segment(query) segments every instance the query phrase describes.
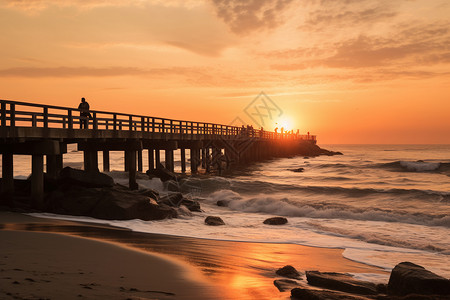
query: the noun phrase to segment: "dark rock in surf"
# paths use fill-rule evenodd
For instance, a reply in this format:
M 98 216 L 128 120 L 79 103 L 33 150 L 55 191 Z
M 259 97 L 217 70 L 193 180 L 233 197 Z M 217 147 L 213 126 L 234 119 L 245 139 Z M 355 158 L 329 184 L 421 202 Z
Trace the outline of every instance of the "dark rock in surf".
M 117 220 L 128 220 L 132 219 L 153 220 L 159 220 L 169 218 L 176 217 L 177 213 L 173 208 L 157 204 L 155 200 L 147 196 L 139 194 L 138 192 L 128 190 L 128 188 L 118 185 L 110 188 L 106 187 L 102 188 L 88 188 L 80 186 L 66 184 L 49 194 L 46 199 L 48 206 L 48 210 L 55 213 L 82 216 L 87 216 L 100 219 Z
M 287 223 L 289 221 L 286 218 L 282 217 L 274 217 L 266 219 L 263 223 L 269 225 L 283 225 Z
M 442 277 L 420 266 L 410 262 L 402 262 L 395 266 L 391 273 L 388 285 L 388 294 L 393 295 L 399 295 L 418 294 L 425 295 L 429 294 L 438 295 L 450 295 L 450 280 Z
M 161 164 L 159 163 L 157 166 L 157 168 L 152 170 L 147 170 L 146 173 L 150 178 L 156 177 L 160 179 L 164 182 L 170 180 L 172 180 L 177 181 L 177 177 L 175 173 L 172 172 L 167 169 Z
M 311 271 L 306 271 L 306 275 L 308 283 L 312 285 L 329 289 L 341 291 L 351 293 L 367 295 L 374 295 L 378 294 L 378 292 L 375 284 L 370 282 L 362 281 L 354 279 L 353 276 L 347 274 L 327 272 Z
M 300 167 L 301 168 L 292 169 L 288 169 L 289 171 L 296 172 L 303 172 L 304 170 L 304 168 Z
M 295 288 L 291 290 L 291 299 L 314 300 L 367 300 L 371 299 L 361 296 L 353 295 L 341 292 L 332 291 L 324 290 L 316 290 L 301 288 Z
M 113 178 L 103 173 L 92 171 L 86 171 L 82 170 L 74 169 L 70 167 L 64 167 L 60 172 L 59 176 L 57 180 L 59 185 L 66 184 L 77 185 L 85 187 L 92 188 L 112 187 L 114 184 Z
M 299 286 L 299 282 L 298 284 L 295 280 L 283 279 L 276 279 L 278 280 L 274 280 L 274 284 L 280 292 L 284 292 L 288 290 L 292 289 Z
M 218 200 L 216 204 L 218 205 L 216 206 L 227 207 L 228 207 L 229 203 L 229 201 L 225 200 Z
M 190 211 L 194 211 L 201 212 L 201 210 L 200 203 L 197 201 L 188 199 L 183 197 L 182 193 L 172 193 L 160 198 L 157 203 L 168 205 L 166 206 L 175 207 L 179 207 L 182 205 L 186 206 Z
M 205 218 L 205 223 L 206 225 L 215 226 L 225 225 L 224 221 L 219 217 L 215 216 L 209 216 Z
M 300 274 L 294 267 L 290 265 L 287 265 L 277 270 L 276 273 L 277 275 L 289 278 L 298 279 L 300 279 Z

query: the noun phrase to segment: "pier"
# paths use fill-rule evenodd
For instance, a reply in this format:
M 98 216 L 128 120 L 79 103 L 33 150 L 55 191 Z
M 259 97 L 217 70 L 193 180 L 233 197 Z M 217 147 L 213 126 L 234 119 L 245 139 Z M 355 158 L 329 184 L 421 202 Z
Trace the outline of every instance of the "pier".
M 299 145 L 303 143 L 316 144 L 316 135 L 301 135 L 283 132 L 278 133 L 251 128 L 209 123 L 169 119 L 140 115 L 90 110 L 91 116 L 87 121 L 87 128 L 80 129 L 82 118 L 78 109 L 74 108 L 39 104 L 0 99 L 0 153 L 2 157 L 2 169 L 1 194 L 3 199 L 14 193 L 14 155 L 28 155 L 32 157 L 31 198 L 33 205 L 37 208 L 41 207 L 44 195 L 44 175 L 56 178 L 64 164 L 64 156 L 67 152 L 67 145 L 76 143 L 78 151 L 83 151 L 84 170 L 99 172 L 98 153 L 102 152 L 104 173 L 110 171 L 109 151 L 124 151 L 124 171 L 128 172 L 130 190 L 138 188 L 136 181 L 136 173 L 144 171 L 142 155 L 148 155 L 148 170 L 162 167 L 161 152 L 164 152 L 164 168 L 174 172 L 174 151 L 179 151 L 181 160 L 181 172 L 186 173 L 189 166 L 190 173 L 196 174 L 200 168 L 207 169 L 211 164 L 223 165 L 227 168 L 234 165 L 239 165 L 275 157 L 284 157 L 299 154 Z M 186 160 L 186 151 L 189 155 L 190 161 Z

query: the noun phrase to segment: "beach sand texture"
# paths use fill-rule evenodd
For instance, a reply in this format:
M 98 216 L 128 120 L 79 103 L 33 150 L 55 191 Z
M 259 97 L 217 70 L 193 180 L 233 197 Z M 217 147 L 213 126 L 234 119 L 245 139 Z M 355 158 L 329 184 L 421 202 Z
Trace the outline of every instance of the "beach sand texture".
M 376 268 L 353 262 L 342 257 L 342 250 L 282 244 L 228 242 L 138 233 L 111 227 L 80 223 L 38 218 L 12 213 L 1 212 L 0 216 L 1 226 L 0 237 L 2 244 L 0 251 L 0 298 L 13 299 L 195 299 L 289 299 L 288 292 L 280 293 L 273 284 L 273 280 L 279 278 L 275 273 L 276 269 L 288 264 L 294 265 L 298 270 L 312 270 L 361 273 L 370 272 L 382 272 Z M 305 284 L 302 279 L 299 284 Z

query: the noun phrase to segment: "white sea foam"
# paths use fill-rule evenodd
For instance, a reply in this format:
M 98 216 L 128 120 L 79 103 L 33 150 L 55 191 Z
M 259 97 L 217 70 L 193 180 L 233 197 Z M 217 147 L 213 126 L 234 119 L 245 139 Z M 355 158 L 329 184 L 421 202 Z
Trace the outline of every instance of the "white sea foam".
M 400 161 L 400 165 L 405 168 L 409 171 L 423 172 L 436 170 L 440 167 L 440 163 L 435 163 L 419 161 L 415 162 L 405 161 Z

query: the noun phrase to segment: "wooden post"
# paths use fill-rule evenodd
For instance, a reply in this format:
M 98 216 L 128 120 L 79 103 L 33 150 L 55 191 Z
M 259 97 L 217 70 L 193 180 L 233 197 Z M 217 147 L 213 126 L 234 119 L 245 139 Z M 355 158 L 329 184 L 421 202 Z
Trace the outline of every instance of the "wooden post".
M 73 122 L 72 111 L 70 108 L 68 111 L 68 127 L 69 129 L 73 129 Z
M 158 170 L 160 164 L 161 164 L 160 154 L 160 150 L 159 149 L 155 149 L 155 166 Z
M 128 150 L 125 152 L 125 156 L 128 156 L 128 160 L 129 164 L 128 168 L 129 176 L 129 187 L 131 190 L 135 190 L 138 189 L 138 185 L 136 181 L 136 150 Z
M 181 165 L 181 169 L 182 173 L 185 173 L 186 171 L 186 166 L 185 149 L 183 148 L 180 149 Z
M 32 164 L 31 187 L 31 192 L 32 206 L 39 209 L 43 209 L 44 185 L 43 159 L 43 154 L 33 154 L 32 157 Z
M 6 119 L 6 103 L 2 102 L 1 105 L 1 125 L 2 127 L 6 127 L 7 126 L 6 121 L 7 117 Z
M 142 150 L 138 150 L 137 152 L 138 164 L 138 171 L 141 172 L 143 171 L 143 163 Z
M 47 175 L 48 175 L 53 178 L 57 178 L 58 175 L 60 170 L 58 170 L 57 155 L 46 155 L 46 169 Z
M 15 127 L 15 104 L 10 104 L 10 125 L 11 127 Z
M 124 171 L 127 172 L 129 171 L 129 158 L 126 151 L 125 150 L 124 157 Z
M 154 154 L 154 150 L 152 149 L 148 149 L 148 169 L 151 170 L 155 169 Z
M 14 193 L 13 162 L 13 154 L 11 153 L 3 153 L 2 156 L 2 193 L 6 195 L 11 195 Z
M 202 168 L 206 168 L 206 148 L 202 148 L 201 151 L 201 164 Z
M 170 171 L 174 172 L 174 153 L 172 149 L 166 149 L 165 152 L 165 167 Z
M 48 109 L 49 108 L 45 107 L 43 109 L 43 124 L 44 128 L 48 128 Z
M 97 171 L 98 173 L 98 155 L 97 151 L 89 150 L 85 150 L 84 153 L 84 167 L 85 171 Z
M 103 150 L 103 172 L 110 172 L 110 162 L 109 151 L 105 150 L 104 152 Z
M 190 150 L 191 168 L 191 173 L 193 173 L 193 174 L 198 172 L 198 168 L 200 155 L 200 150 L 197 148 L 191 148 Z

